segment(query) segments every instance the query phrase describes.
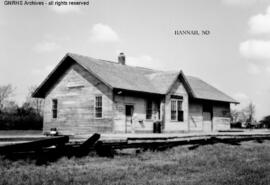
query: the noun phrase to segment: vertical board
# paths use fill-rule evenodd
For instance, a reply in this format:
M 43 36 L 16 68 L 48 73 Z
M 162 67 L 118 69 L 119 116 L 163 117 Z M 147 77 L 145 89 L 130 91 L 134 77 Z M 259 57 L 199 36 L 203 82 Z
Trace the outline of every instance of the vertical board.
M 152 132 L 153 130 L 153 123 L 156 119 L 147 120 L 146 117 L 146 102 L 148 98 L 139 97 L 124 95 L 115 95 L 114 102 L 114 110 L 115 114 L 114 121 L 114 132 L 120 133 L 124 133 L 125 131 L 126 124 L 125 107 L 127 105 L 133 105 L 134 107 L 134 111 L 132 121 L 132 129 L 136 132 Z M 156 117 L 158 116 L 152 116 L 154 117 L 152 118 Z M 156 105 L 154 106 L 158 106 L 160 105 Z
M 112 96 L 112 91 L 106 86 L 93 76 L 87 71 L 77 64 L 73 64 L 62 76 L 61 78 L 54 86 L 45 98 L 44 113 L 44 132 L 50 130 L 50 128 L 57 128 L 61 133 L 66 134 L 91 134 L 95 132 L 111 132 L 113 123 Z M 95 95 L 102 95 L 103 107 L 103 118 L 95 118 Z M 58 99 L 58 115 L 56 119 L 52 118 L 52 99 Z
M 201 103 L 197 103 L 190 101 L 189 108 L 189 123 L 190 131 L 203 131 L 203 116 L 202 105 Z
M 179 79 L 173 86 L 170 91 L 166 96 L 165 101 L 165 119 L 164 132 L 171 132 L 188 131 L 188 118 L 189 112 L 188 114 L 189 109 L 188 94 L 182 82 L 181 83 Z M 184 113 L 184 121 L 172 121 L 171 118 L 171 96 L 173 95 L 178 96 L 182 96 L 183 98 L 182 109 Z

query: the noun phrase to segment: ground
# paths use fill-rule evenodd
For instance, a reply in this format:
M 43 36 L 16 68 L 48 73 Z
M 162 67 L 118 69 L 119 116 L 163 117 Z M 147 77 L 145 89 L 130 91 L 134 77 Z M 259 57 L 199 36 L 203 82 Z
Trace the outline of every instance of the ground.
M 42 135 L 42 130 L 0 130 L 0 137 L 5 136 L 30 136 Z
M 62 158 L 56 162 L 51 163 L 48 165 L 37 166 L 34 162 L 28 161 L 12 161 L 0 159 L 0 184 L 92 184 L 96 185 L 107 184 L 192 184 L 208 185 L 210 184 L 247 185 L 251 184 L 270 185 L 270 141 L 265 141 L 262 143 L 251 141 L 241 143 L 241 145 L 216 144 L 212 145 L 205 145 L 197 147 L 185 146 L 180 146 L 165 151 L 155 152 L 147 151 L 137 153 L 133 150 L 118 151 L 121 152 L 113 158 L 103 158 L 93 155 L 82 158 Z

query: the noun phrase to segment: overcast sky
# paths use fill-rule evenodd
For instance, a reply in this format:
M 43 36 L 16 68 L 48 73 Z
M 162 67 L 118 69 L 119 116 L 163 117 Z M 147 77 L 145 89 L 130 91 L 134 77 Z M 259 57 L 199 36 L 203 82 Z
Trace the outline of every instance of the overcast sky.
M 256 105 L 257 119 L 270 113 L 270 0 L 264 0 L 146 0 L 91 0 L 90 5 L 85 7 L 65 6 L 60 7 L 54 6 L 5 6 L 1 0 L 0 14 L 0 85 L 12 83 L 16 88 L 14 99 L 18 102 L 23 102 L 30 86 L 40 84 L 46 76 L 67 52 L 71 52 L 108 60 L 116 61 L 118 53 L 123 51 L 127 57 L 127 64 L 147 67 L 164 70 L 182 70 L 185 74 L 199 77 L 241 102 L 239 109 L 251 101 Z M 209 30 L 211 35 L 187 36 L 174 34 L 174 30 Z

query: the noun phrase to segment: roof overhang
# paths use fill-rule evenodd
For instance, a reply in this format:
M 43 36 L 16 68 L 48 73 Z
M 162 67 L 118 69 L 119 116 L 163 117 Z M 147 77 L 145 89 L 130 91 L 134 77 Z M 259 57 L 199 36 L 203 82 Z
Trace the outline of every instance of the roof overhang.
M 156 93 L 143 91 L 139 91 L 126 89 L 117 88 L 113 88 L 113 92 L 116 94 L 120 95 L 124 95 L 129 94 L 127 95 L 143 96 L 159 97 L 163 97 L 166 95 L 164 94 Z
M 44 91 L 46 89 L 48 82 L 49 84 L 50 79 L 52 79 L 54 77 L 57 70 L 57 69 L 62 68 L 60 67 L 64 65 L 64 62 L 68 56 L 68 54 L 66 54 L 56 66 L 49 74 L 42 82 L 32 94 L 31 96 L 35 98 L 44 98 L 46 94 Z
M 176 77 L 173 82 L 168 89 L 166 93 L 167 95 L 170 92 L 176 82 L 180 79 L 187 91 L 189 95 L 190 96 L 195 98 L 195 94 L 192 89 L 190 85 L 187 80 L 187 79 L 182 70 L 180 70 L 180 71 Z
M 235 105 L 240 104 L 240 102 L 234 101 L 230 101 L 220 100 L 210 99 L 196 98 L 191 98 L 197 101 L 202 101 L 215 102 L 224 103 L 237 104 Z
M 60 78 L 63 74 L 71 65 L 75 63 L 79 65 L 89 72 L 90 73 L 107 86 L 111 89 L 112 89 L 112 86 L 104 81 L 104 80 L 94 73 L 88 68 L 83 65 L 73 58 L 71 54 L 67 53 L 56 66 L 49 74 L 45 79 L 37 88 L 32 94 L 31 96 L 35 98 L 45 98 L 48 92 L 51 88 Z
M 176 74 L 175 79 L 173 79 L 166 92 L 157 92 L 153 91 L 153 92 L 140 91 L 132 89 L 124 89 L 118 88 L 110 84 L 104 80 L 99 75 L 92 71 L 92 68 L 86 66 L 86 64 L 80 61 L 74 54 L 68 53 L 67 53 L 50 73 L 45 79 L 32 94 L 32 97 L 41 98 L 45 98 L 48 93 L 52 88 L 59 80 L 66 70 L 68 70 L 73 64 L 77 64 L 79 65 L 88 72 L 101 82 L 114 91 L 121 90 L 127 93 L 132 94 L 153 95 L 160 96 L 160 97 L 168 94 L 177 82 L 178 81 L 180 80 L 183 84 L 189 96 L 190 97 L 196 99 L 201 99 L 201 95 L 200 97 L 197 92 L 197 97 L 195 91 L 192 87 L 189 82 L 182 70 L 181 70 L 177 73 Z M 223 102 L 227 102 L 235 104 L 239 104 L 239 102 L 235 101 L 226 101 L 211 99 L 205 99 L 203 100 L 216 101 Z

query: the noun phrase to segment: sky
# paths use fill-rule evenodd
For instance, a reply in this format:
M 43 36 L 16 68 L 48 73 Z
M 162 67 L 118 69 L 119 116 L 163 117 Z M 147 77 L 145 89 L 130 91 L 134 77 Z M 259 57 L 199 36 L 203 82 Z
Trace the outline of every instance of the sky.
M 161 70 L 178 71 L 182 70 L 184 74 L 199 77 L 232 97 L 241 103 L 233 108 L 241 109 L 251 102 L 255 104 L 257 120 L 270 113 L 270 0 L 146 0 L 90 0 L 87 6 L 60 6 L 54 5 L 48 6 L 6 5 L 1 0 L 0 7 L 0 85 L 12 84 L 16 89 L 12 99 L 21 104 L 25 99 L 31 86 L 40 84 L 67 52 L 76 53 L 101 59 L 116 61 L 119 53 L 124 51 L 127 65 L 141 66 Z M 202 29 L 210 31 L 210 35 L 175 35 L 175 30 L 197 30 L 201 33 Z

